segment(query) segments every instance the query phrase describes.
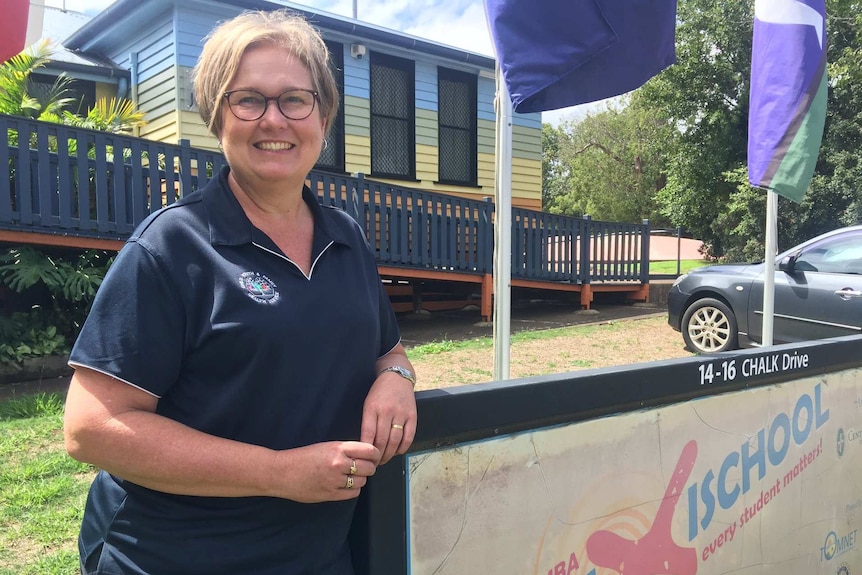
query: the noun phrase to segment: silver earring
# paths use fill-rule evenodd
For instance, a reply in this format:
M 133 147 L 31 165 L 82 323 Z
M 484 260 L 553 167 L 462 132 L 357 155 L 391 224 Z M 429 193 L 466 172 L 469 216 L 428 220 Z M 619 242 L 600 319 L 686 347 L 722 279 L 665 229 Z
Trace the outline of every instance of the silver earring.
M 328 147 L 328 141 L 329 140 L 325 139 L 323 141 L 323 150 L 325 151 Z

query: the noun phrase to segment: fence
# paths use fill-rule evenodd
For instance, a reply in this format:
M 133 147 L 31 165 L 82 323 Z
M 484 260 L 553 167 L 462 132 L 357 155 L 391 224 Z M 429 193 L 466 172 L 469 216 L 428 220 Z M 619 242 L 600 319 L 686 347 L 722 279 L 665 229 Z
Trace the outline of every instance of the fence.
M 0 146 L 0 182 L 8 182 L 8 189 L 0 189 L 0 230 L 118 240 L 124 240 L 147 215 L 176 201 L 181 195 L 202 187 L 226 162 L 220 153 L 192 148 L 186 139 L 175 145 L 126 136 L 0 115 L 0 131 L 7 134 L 8 146 Z M 356 176 L 311 171 L 308 182 L 323 204 L 340 206 L 363 226 L 381 265 L 406 268 L 484 275 L 493 272 L 494 205 L 490 202 L 391 185 Z M 649 225 L 602 222 L 514 208 L 512 228 L 512 278 L 576 284 L 603 282 L 648 282 Z

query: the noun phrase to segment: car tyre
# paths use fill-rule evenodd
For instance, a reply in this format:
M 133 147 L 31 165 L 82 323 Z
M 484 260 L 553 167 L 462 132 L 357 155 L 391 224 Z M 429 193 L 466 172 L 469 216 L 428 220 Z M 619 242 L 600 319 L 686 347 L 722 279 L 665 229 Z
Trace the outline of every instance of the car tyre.
M 700 354 L 716 353 L 729 350 L 736 349 L 738 340 L 737 321 L 732 311 L 725 303 L 713 298 L 704 298 L 697 301 L 687 308 L 683 316 L 681 329 L 684 340 L 688 349 Z

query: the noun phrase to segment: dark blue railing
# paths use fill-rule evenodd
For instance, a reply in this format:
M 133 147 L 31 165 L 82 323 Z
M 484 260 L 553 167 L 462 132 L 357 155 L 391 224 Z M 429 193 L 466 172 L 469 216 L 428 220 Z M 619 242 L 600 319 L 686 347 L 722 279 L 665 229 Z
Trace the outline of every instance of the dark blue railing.
M 226 162 L 220 153 L 192 148 L 186 139 L 178 145 L 1 115 L 0 130 L 7 135 L 8 146 L 0 146 L 0 183 L 9 185 L 0 191 L 0 229 L 123 241 L 147 215 L 176 201 L 181 195 L 202 187 Z M 396 186 L 367 179 L 362 175 L 352 176 L 313 171 L 308 182 L 322 203 L 341 207 L 362 225 L 376 253 L 379 265 L 475 274 L 492 273 L 494 205 L 490 202 Z M 608 223 L 515 208 L 512 213 L 512 278 L 583 284 L 600 282 L 648 281 L 649 224 Z

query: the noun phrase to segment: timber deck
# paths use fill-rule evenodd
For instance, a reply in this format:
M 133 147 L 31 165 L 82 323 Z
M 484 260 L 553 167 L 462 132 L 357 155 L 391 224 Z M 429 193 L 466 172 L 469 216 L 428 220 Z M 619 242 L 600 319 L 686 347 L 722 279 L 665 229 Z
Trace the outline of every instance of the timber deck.
M 49 246 L 117 251 L 144 217 L 203 185 L 226 163 L 220 153 L 192 148 L 186 140 L 177 145 L 0 115 L 0 129 L 7 134 L 8 145 L 0 148 L 0 181 L 9 185 L 0 191 L 0 244 Z M 360 223 L 375 252 L 378 267 L 397 312 L 452 309 L 469 304 L 479 305 L 484 320 L 491 321 L 493 298 L 494 203 L 398 186 L 363 177 L 312 171 L 307 182 L 322 204 L 339 206 Z M 588 310 L 596 292 L 618 292 L 631 301 L 647 301 L 649 289 L 649 225 L 593 221 L 513 207 L 511 287 L 578 294 L 581 307 Z

